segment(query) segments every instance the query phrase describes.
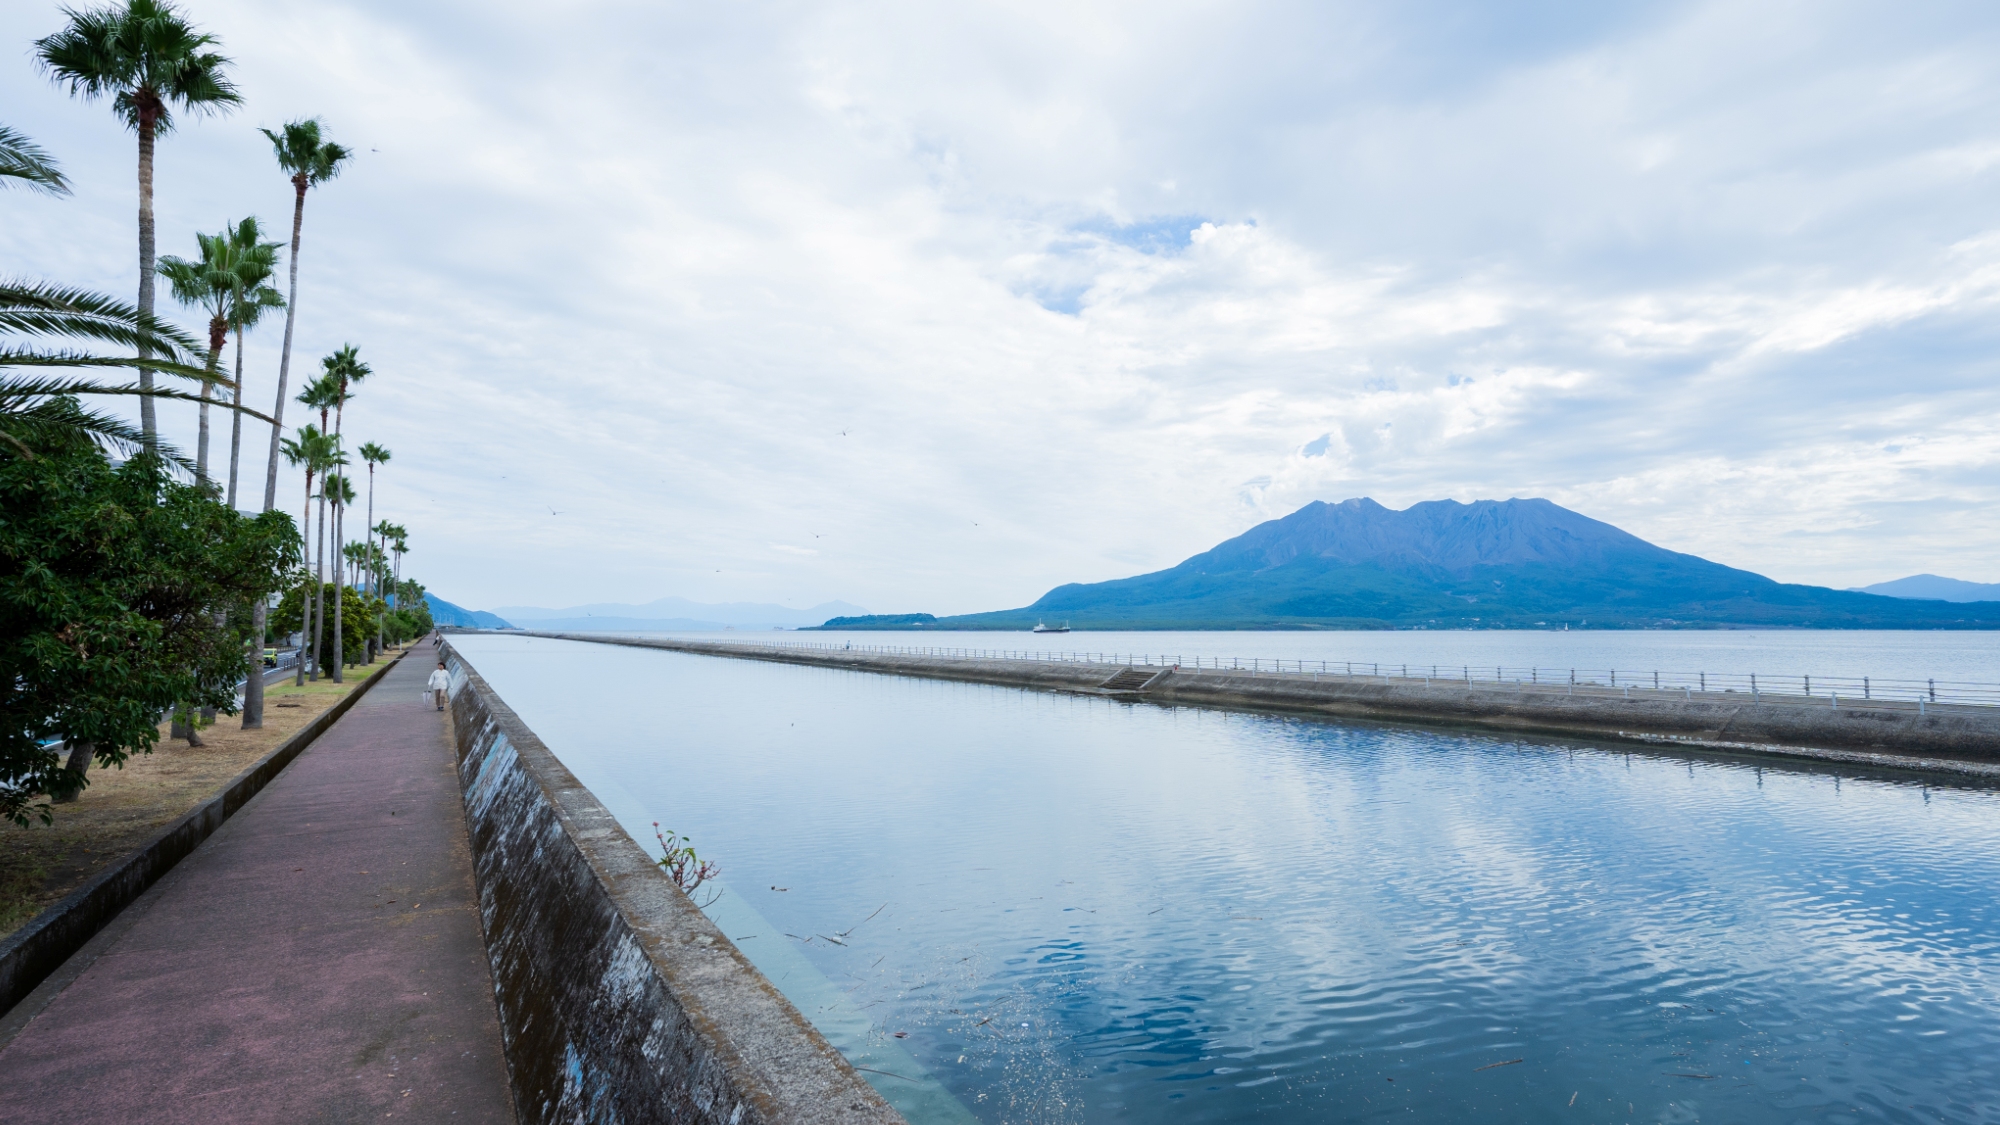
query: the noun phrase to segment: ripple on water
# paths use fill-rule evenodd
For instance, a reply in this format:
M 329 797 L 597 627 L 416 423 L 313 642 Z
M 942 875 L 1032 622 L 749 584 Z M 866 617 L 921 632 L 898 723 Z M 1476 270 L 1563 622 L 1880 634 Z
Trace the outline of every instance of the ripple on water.
M 1551 742 L 1124 705 L 1097 699 L 591 646 L 478 636 L 457 643 L 583 781 L 686 833 L 724 865 L 731 888 L 781 930 L 806 936 L 852 930 L 842 947 L 815 940 L 799 949 L 984 1120 L 995 1122 L 1240 1122 L 1315 1118 L 1540 1122 L 1565 1109 L 1581 1120 L 1993 1121 L 2000 1040 L 2000 932 L 1991 889 L 2000 882 L 2000 822 L 1993 793 L 1796 766 L 1687 758 Z

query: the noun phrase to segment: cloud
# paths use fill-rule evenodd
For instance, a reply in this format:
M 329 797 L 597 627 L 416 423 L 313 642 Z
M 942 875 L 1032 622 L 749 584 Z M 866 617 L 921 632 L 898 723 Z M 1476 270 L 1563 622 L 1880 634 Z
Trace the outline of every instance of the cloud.
M 245 111 L 183 129 L 160 148 L 161 249 L 252 211 L 282 229 L 291 197 L 254 128 L 312 112 L 361 153 L 348 173 L 311 195 L 301 267 L 299 368 L 351 339 L 381 373 L 350 409 L 349 431 L 393 448 L 376 503 L 413 533 L 408 570 L 460 604 L 843 599 L 951 612 L 1023 604 L 1053 585 L 1163 567 L 1311 499 L 1547 496 L 1667 545 L 1787 579 L 1851 585 L 1923 570 L 1993 581 L 1995 380 L 2000 18 L 1974 5 L 1889 13 L 1861 4 L 1095 4 L 770 6 L 484 5 L 473 29 L 454 8 L 208 1 L 195 12 L 239 61 Z M 0 195 L 8 269 L 130 291 L 133 144 L 102 107 L 71 102 L 22 64 L 0 72 L 9 118 L 64 159 L 80 189 L 74 201 Z M 0 33 L 22 45 L 61 22 L 54 5 L 0 13 Z M 252 337 L 250 401 L 271 395 L 278 331 Z M 192 441 L 192 411 L 168 407 L 169 436 Z

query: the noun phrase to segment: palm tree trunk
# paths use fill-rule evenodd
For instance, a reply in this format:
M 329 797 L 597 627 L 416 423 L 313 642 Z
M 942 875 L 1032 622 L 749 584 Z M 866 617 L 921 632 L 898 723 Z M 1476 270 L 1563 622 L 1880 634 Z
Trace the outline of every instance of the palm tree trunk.
M 268 595 L 258 598 L 253 608 L 250 646 L 248 660 L 250 670 L 245 685 L 244 701 L 240 729 L 249 730 L 261 729 L 263 722 L 264 684 L 265 671 L 263 661 L 265 636 L 268 628 Z
M 207 470 L 210 433 L 209 410 L 209 402 L 212 386 L 204 381 L 200 394 L 196 471 L 197 480 L 205 485 L 209 479 Z
M 333 542 L 335 547 L 333 559 L 338 580 L 333 595 L 333 622 L 331 659 L 330 664 L 333 682 L 342 683 L 345 663 L 343 641 L 343 609 L 346 572 L 346 562 L 343 551 L 337 549 L 344 536 L 345 503 L 335 503 L 333 516 L 334 524 Z M 345 474 L 341 493 L 345 494 Z
M 138 222 L 140 273 L 137 306 L 142 318 L 154 313 L 154 280 L 156 265 L 156 234 L 153 201 L 153 178 L 157 119 L 151 110 L 142 110 L 138 129 L 138 155 L 139 205 Z M 157 426 L 153 396 L 147 393 L 140 396 L 141 425 L 144 443 L 150 448 L 157 443 Z M 138 370 L 139 384 L 144 392 L 153 390 L 153 371 L 143 367 Z M 140 354 L 142 358 L 151 354 L 150 348 L 142 344 Z
M 301 617 L 300 638 L 294 686 L 301 686 L 305 683 L 307 646 L 311 632 L 312 602 L 306 595 L 306 591 L 301 588 Z M 306 473 L 306 488 L 304 506 L 300 528 L 302 539 L 302 558 L 310 555 L 311 502 L 311 488 L 313 473 L 309 468 Z
M 322 479 L 322 495 L 319 499 L 319 522 L 314 574 L 315 578 L 314 591 L 315 613 L 312 653 L 314 666 L 311 678 L 316 681 L 324 674 L 321 665 L 322 641 L 325 613 L 324 572 L 325 562 L 326 501 Z
M 268 596 L 260 596 L 253 607 L 252 632 L 247 658 L 249 671 L 245 682 L 241 726 L 244 730 L 262 729 L 264 674 L 262 658 L 268 618 Z M 227 502 L 232 511 L 236 508 L 241 451 L 242 415 L 240 410 L 232 410 L 231 452 Z M 243 329 L 239 324 L 235 331 L 234 388 L 233 405 L 240 408 L 243 400 Z
M 242 422 L 241 410 L 234 410 L 232 414 L 232 433 L 229 483 L 227 493 L 227 503 L 231 509 L 235 509 L 238 486 Z M 240 408 L 243 400 L 243 329 L 240 325 L 236 328 L 234 372 L 235 385 L 233 405 Z M 261 648 L 261 635 L 258 642 Z
M 333 601 L 333 632 L 332 673 L 334 683 L 343 683 L 344 653 L 342 646 L 344 563 L 340 568 L 343 580 L 337 587 Z M 336 505 L 335 520 L 335 549 L 337 557 L 345 559 L 340 547 L 344 543 L 343 532 L 345 503 Z M 344 381 L 343 392 L 336 401 L 334 421 L 334 448 L 341 448 L 342 423 L 344 412 Z M 348 492 L 345 468 L 342 473 L 343 482 L 341 496 Z
M 289 360 L 292 347 L 297 299 L 298 265 L 306 187 L 304 183 L 295 181 L 296 197 L 289 266 L 289 291 L 276 402 L 272 415 L 273 421 L 269 446 L 266 483 L 263 510 L 268 511 L 275 507 L 283 413 L 286 400 Z
M 370 464 L 367 538 L 369 551 L 368 560 L 373 595 L 380 605 L 377 610 L 377 627 L 375 645 L 377 653 L 386 648 L 386 601 L 383 597 L 382 585 L 383 567 L 380 559 L 375 550 L 376 523 L 373 519 L 373 490 L 375 466 Z

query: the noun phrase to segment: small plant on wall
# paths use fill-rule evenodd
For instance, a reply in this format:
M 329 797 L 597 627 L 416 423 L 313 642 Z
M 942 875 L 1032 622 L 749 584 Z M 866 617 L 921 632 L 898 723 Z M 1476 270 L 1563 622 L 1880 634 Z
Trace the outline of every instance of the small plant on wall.
M 662 830 L 657 821 L 652 824 L 664 855 L 656 862 L 685 894 L 701 908 L 705 908 L 719 898 L 720 890 L 716 889 L 705 899 L 696 899 L 696 893 L 703 884 L 719 875 L 719 867 L 712 862 L 700 860 L 691 844 L 691 840 L 670 830 Z

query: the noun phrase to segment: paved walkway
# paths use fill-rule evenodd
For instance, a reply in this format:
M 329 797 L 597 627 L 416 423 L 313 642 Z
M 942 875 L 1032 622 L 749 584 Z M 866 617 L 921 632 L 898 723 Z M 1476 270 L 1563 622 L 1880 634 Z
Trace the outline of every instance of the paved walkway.
M 315 744 L 77 956 L 94 959 L 71 981 L 0 1052 L 0 1122 L 311 1122 L 384 1121 L 512 1122 L 514 1118 L 446 721 L 418 693 L 435 662 L 422 642 Z

